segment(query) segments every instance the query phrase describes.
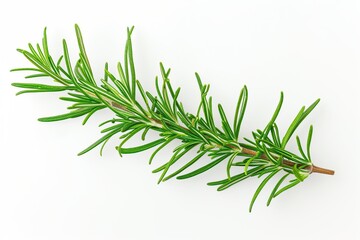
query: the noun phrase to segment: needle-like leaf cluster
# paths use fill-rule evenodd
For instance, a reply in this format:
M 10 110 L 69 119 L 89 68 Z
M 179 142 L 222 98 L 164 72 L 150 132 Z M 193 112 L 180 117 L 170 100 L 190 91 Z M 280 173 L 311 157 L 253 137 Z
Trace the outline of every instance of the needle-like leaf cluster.
M 133 28 L 128 28 L 123 63 L 118 62 L 116 75 L 110 72 L 106 63 L 104 69 L 104 76 L 99 82 L 95 79 L 84 45 L 79 26 L 75 26 L 79 50 L 79 58 L 73 67 L 70 59 L 67 44 L 63 39 L 63 55 L 55 61 L 48 48 L 47 37 L 45 28 L 42 44 L 28 45 L 28 50 L 18 49 L 32 64 L 32 68 L 19 68 L 12 71 L 29 71 L 28 79 L 49 78 L 53 80 L 53 84 L 27 83 L 13 83 L 13 86 L 24 89 L 17 94 L 44 92 L 65 92 L 64 96 L 59 99 L 70 103 L 68 112 L 60 115 L 42 118 L 38 120 L 45 122 L 59 121 L 71 118 L 84 117 L 83 124 L 95 113 L 103 109 L 110 109 L 114 114 L 114 118 L 101 123 L 103 136 L 78 154 L 83 154 L 100 145 L 101 151 L 110 138 L 119 135 L 120 141 L 116 148 L 120 155 L 129 154 L 140 152 L 153 148 L 154 150 L 149 159 L 150 165 L 156 155 L 174 140 L 178 143 L 170 159 L 152 172 L 160 174 L 159 183 L 166 181 L 174 177 L 178 179 L 186 179 L 204 173 L 222 162 L 226 162 L 226 176 L 223 180 L 207 183 L 221 191 L 250 177 L 256 176 L 263 179 L 251 200 L 250 211 L 261 190 L 273 177 L 280 175 L 269 197 L 267 204 L 276 196 L 304 180 L 312 171 L 310 148 L 313 129 L 311 125 L 305 147 L 298 136 L 296 137 L 299 153 L 295 154 L 285 149 L 287 144 L 299 125 L 318 104 L 319 99 L 307 108 L 303 107 L 285 132 L 284 136 L 280 135 L 276 121 L 283 103 L 283 93 L 272 117 L 264 129 L 253 131 L 251 139 L 241 136 L 241 128 L 248 100 L 248 90 L 245 86 L 241 89 L 234 113 L 234 121 L 230 122 L 221 104 L 214 108 L 212 97 L 208 96 L 209 85 L 203 84 L 198 73 L 196 77 L 200 92 L 200 101 L 197 112 L 193 114 L 187 112 L 184 106 L 179 100 L 180 88 L 174 89 L 169 79 L 170 70 L 160 64 L 161 77 L 155 79 L 156 93 L 151 93 L 143 89 L 141 83 L 137 80 L 133 56 L 131 36 Z M 159 133 L 159 138 L 136 147 L 125 147 L 126 142 L 137 135 L 141 135 L 141 139 L 145 141 L 148 131 L 155 131 Z M 191 167 L 206 155 L 210 158 L 208 163 L 198 168 Z M 222 119 L 219 127 L 215 122 L 215 113 Z M 283 185 L 285 178 L 294 177 L 287 184 Z

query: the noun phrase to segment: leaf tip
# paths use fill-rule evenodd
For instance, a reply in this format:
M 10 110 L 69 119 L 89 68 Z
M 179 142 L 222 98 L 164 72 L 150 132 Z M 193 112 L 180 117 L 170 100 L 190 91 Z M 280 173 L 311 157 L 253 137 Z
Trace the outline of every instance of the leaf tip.
M 18 48 L 15 50 L 21 53 L 24 53 L 25 51 L 25 50 Z

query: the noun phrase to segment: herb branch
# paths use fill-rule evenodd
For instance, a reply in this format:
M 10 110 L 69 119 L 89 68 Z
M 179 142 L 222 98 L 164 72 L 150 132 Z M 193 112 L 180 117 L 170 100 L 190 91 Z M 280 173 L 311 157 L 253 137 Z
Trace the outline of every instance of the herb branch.
M 134 28 L 128 28 L 123 63 L 117 63 L 117 76 L 110 72 L 106 63 L 104 69 L 104 76 L 99 83 L 95 80 L 83 41 L 80 29 L 76 24 L 75 27 L 79 50 L 79 58 L 73 67 L 70 59 L 67 44 L 63 39 L 63 55 L 56 59 L 49 52 L 45 28 L 41 44 L 28 44 L 28 50 L 17 49 L 33 66 L 29 68 L 18 68 L 11 71 L 27 71 L 32 73 L 26 79 L 47 77 L 53 79 L 53 84 L 31 83 L 15 83 L 11 85 L 24 89 L 16 94 L 46 92 L 66 92 L 65 96 L 59 98 L 70 103 L 69 112 L 55 116 L 39 118 L 41 122 L 50 122 L 85 116 L 82 124 L 85 124 L 93 114 L 103 109 L 108 109 L 114 113 L 114 117 L 100 124 L 103 136 L 78 154 L 81 155 L 100 145 L 100 155 L 109 139 L 120 134 L 120 143 L 116 148 L 120 156 L 144 151 L 151 148 L 155 148 L 148 162 L 151 164 L 156 154 L 173 141 L 180 140 L 179 144 L 173 151 L 172 157 L 164 164 L 152 171 L 159 174 L 158 184 L 172 178 L 187 179 L 208 171 L 222 162 L 226 162 L 226 179 L 207 183 L 211 186 L 216 186 L 218 191 L 224 190 L 248 178 L 256 176 L 263 179 L 253 195 L 249 209 L 250 213 L 257 197 L 268 181 L 277 175 L 283 174 L 274 187 L 267 201 L 267 206 L 278 195 L 303 181 L 312 173 L 317 173 L 333 175 L 334 171 L 314 166 L 309 152 L 314 128 L 310 126 L 305 146 L 297 135 L 298 154 L 286 150 L 286 146 L 301 123 L 319 103 L 319 99 L 308 107 L 302 107 L 286 131 L 284 136 L 280 136 L 276 120 L 283 104 L 284 94 L 280 94 L 279 102 L 265 129 L 252 132 L 252 138 L 242 138 L 241 129 L 247 105 L 248 93 L 246 86 L 241 89 L 234 114 L 234 120 L 231 124 L 221 104 L 216 105 L 221 121 L 221 126 L 215 125 L 214 116 L 216 110 L 213 105 L 212 97 L 208 95 L 210 86 L 203 83 L 199 75 L 195 73 L 201 97 L 196 114 L 187 112 L 179 100 L 180 88 L 174 88 L 169 80 L 170 71 L 160 63 L 160 77 L 155 78 L 156 94 L 145 91 L 136 77 L 131 37 Z M 124 147 L 127 141 L 139 133 L 144 142 L 148 131 L 155 131 L 159 133 L 159 138 L 136 147 Z M 209 158 L 209 162 L 196 170 L 187 170 L 206 154 Z M 189 159 L 186 154 L 196 150 L 196 156 Z M 173 165 L 181 160 L 185 161 L 177 170 Z M 241 174 L 233 174 L 236 169 L 242 170 Z M 287 178 L 292 178 L 285 184 Z

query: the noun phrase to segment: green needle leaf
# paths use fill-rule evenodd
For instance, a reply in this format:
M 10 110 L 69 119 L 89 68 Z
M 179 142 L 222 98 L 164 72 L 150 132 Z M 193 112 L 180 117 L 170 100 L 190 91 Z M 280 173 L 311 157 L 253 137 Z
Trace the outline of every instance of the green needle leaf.
M 210 169 L 215 166 L 228 157 L 228 155 L 225 155 L 220 157 L 206 165 L 196 170 L 191 172 L 177 177 L 177 179 L 181 180 L 196 176 Z
M 166 140 L 162 139 L 157 139 L 159 140 L 156 140 L 147 144 L 142 145 L 140 146 L 129 148 L 122 148 L 121 151 L 122 154 L 130 154 L 144 151 L 154 147 L 164 142 Z
M 282 148 L 285 148 L 286 145 L 292 135 L 296 129 L 300 124 L 307 116 L 316 106 L 320 101 L 320 99 L 318 99 L 311 105 L 306 109 L 304 108 L 306 107 L 302 107 L 298 114 L 293 121 L 287 131 L 282 141 Z
M 306 177 L 302 175 L 300 171 L 297 166 L 297 165 L 296 163 L 293 167 L 293 172 L 295 176 L 299 181 L 303 181 Z
M 118 133 L 119 133 L 119 129 L 116 129 L 108 133 L 102 137 L 85 149 L 79 153 L 78 152 L 78 156 L 82 155 L 86 153 L 92 149 L 99 145 L 103 142 L 108 140 L 109 138 Z
M 75 25 L 75 29 L 78 42 L 78 46 L 79 46 L 80 53 L 84 58 L 84 60 L 92 76 L 92 71 L 90 65 L 86 52 L 83 40 L 81 31 L 78 25 L 76 23 Z
M 311 125 L 309 129 L 307 141 L 307 157 L 309 161 L 310 162 L 311 162 L 310 147 L 312 138 L 313 130 L 313 126 Z
M 246 86 L 244 86 L 240 93 L 236 108 L 235 112 L 234 125 L 234 132 L 236 139 L 238 139 L 241 126 L 245 112 L 247 104 L 248 96 L 248 91 Z
M 89 113 L 92 110 L 89 108 L 85 108 L 83 109 L 77 110 L 64 114 L 48 117 L 39 118 L 38 121 L 43 122 L 49 122 L 65 120 L 66 119 L 79 117 Z
M 178 169 L 178 170 L 164 178 L 163 181 L 169 180 L 170 179 L 179 174 L 195 163 L 197 161 L 203 156 L 206 154 L 206 151 L 203 151 L 182 167 Z
M 283 192 L 295 186 L 301 182 L 299 179 L 295 179 L 294 181 L 282 188 L 274 194 L 274 198 L 276 197 Z
M 234 160 L 238 154 L 238 152 L 234 152 L 231 156 L 228 162 L 227 167 L 227 175 L 230 180 L 231 176 L 231 172 L 230 174 L 231 167 L 233 163 Z
M 261 138 L 262 139 L 266 138 L 268 134 L 271 129 L 271 128 L 275 122 L 276 119 L 279 114 L 280 111 L 283 103 L 284 95 L 281 91 L 280 98 L 279 102 L 272 117 L 266 127 Z
M 278 189 L 281 185 L 284 180 L 288 177 L 290 173 L 289 173 L 285 175 L 281 178 L 280 179 L 275 186 L 270 195 L 267 202 L 267 206 L 269 206 L 276 193 Z
M 71 86 L 58 86 L 41 84 L 33 83 L 12 83 L 11 85 L 15 87 L 30 89 L 42 90 L 46 90 L 48 92 L 52 92 L 70 90 L 76 90 L 76 88 Z
M 252 199 L 250 204 L 249 211 L 250 213 L 252 210 L 253 204 L 254 204 L 256 199 L 263 188 L 269 180 L 281 170 L 282 169 L 279 169 L 274 171 L 266 177 L 261 183 L 255 192 Z
M 253 176 L 260 171 L 266 167 L 267 166 L 257 166 L 259 167 L 255 167 L 247 171 L 247 175 L 245 172 L 234 176 L 231 179 L 224 183 L 220 186 L 219 186 L 217 190 L 220 191 L 222 191 L 237 183 L 238 183 L 252 176 Z

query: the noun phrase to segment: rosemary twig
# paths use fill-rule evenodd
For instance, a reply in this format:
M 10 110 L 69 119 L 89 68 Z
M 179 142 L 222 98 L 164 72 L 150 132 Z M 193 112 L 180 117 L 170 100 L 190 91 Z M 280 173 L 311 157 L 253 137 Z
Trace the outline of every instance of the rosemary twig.
M 169 79 L 170 70 L 160 64 L 161 80 L 157 77 L 155 81 L 156 87 L 156 94 L 145 91 L 136 77 L 131 38 L 133 28 L 128 28 L 123 64 L 117 63 L 118 77 L 109 72 L 107 63 L 104 69 L 104 75 L 100 85 L 96 82 L 88 59 L 80 30 L 76 24 L 75 28 L 80 52 L 78 60 L 73 68 L 70 60 L 66 41 L 63 39 L 63 55 L 55 62 L 48 49 L 46 30 L 41 44 L 34 46 L 29 43 L 29 50 L 18 49 L 34 66 L 30 68 L 19 68 L 12 71 L 29 71 L 34 73 L 25 78 L 51 77 L 56 84 L 50 85 L 35 83 L 12 83 L 14 87 L 24 88 L 17 94 L 37 92 L 54 92 L 63 91 L 67 93 L 61 100 L 71 102 L 70 111 L 62 115 L 40 118 L 42 122 L 56 121 L 85 116 L 83 124 L 96 112 L 103 109 L 110 109 L 114 114 L 114 118 L 99 125 L 102 126 L 112 124 L 102 130 L 104 136 L 79 153 L 80 156 L 101 144 L 101 151 L 110 138 L 120 133 L 120 143 L 116 148 L 120 155 L 140 152 L 152 148 L 156 148 L 150 158 L 150 164 L 156 154 L 173 141 L 177 139 L 182 142 L 173 150 L 173 156 L 164 164 L 153 171 L 160 174 L 159 183 L 173 178 L 182 179 L 190 178 L 207 171 L 222 162 L 227 161 L 226 173 L 228 178 L 218 181 L 207 183 L 221 191 L 250 177 L 265 177 L 255 192 L 250 204 L 250 212 L 259 193 L 270 179 L 279 174 L 284 173 L 271 193 L 268 202 L 268 206 L 274 197 L 303 181 L 313 172 L 332 175 L 334 171 L 314 166 L 311 159 L 310 150 L 313 128 L 310 126 L 305 148 L 297 135 L 296 140 L 300 154 L 293 153 L 285 149 L 287 144 L 300 124 L 316 106 L 320 100 L 317 100 L 307 108 L 303 107 L 294 119 L 283 136 L 280 136 L 276 120 L 283 102 L 283 92 L 271 119 L 263 130 L 257 130 L 252 133 L 252 139 L 245 138 L 241 140 L 241 127 L 247 105 L 248 93 L 246 86 L 241 89 L 234 115 L 234 120 L 231 124 L 221 104 L 217 106 L 221 121 L 220 127 L 215 124 L 212 98 L 208 96 L 210 86 L 202 83 L 200 76 L 196 74 L 201 97 L 200 103 L 196 114 L 188 113 L 178 99 L 180 92 L 180 88 L 174 89 Z M 159 139 L 140 146 L 127 148 L 123 147 L 128 140 L 140 133 L 143 141 L 150 130 L 159 132 Z M 209 163 L 195 170 L 186 172 L 189 168 L 205 155 L 210 157 Z M 173 165 L 193 150 L 196 150 L 196 156 L 175 169 Z M 244 169 L 241 174 L 234 174 L 233 169 Z M 283 182 L 290 176 L 294 177 L 283 187 Z

